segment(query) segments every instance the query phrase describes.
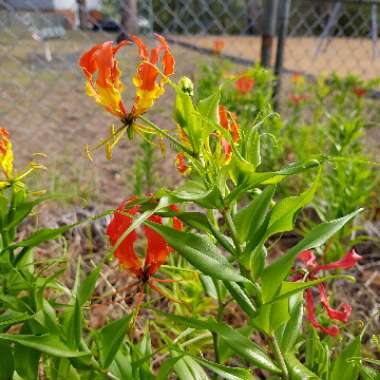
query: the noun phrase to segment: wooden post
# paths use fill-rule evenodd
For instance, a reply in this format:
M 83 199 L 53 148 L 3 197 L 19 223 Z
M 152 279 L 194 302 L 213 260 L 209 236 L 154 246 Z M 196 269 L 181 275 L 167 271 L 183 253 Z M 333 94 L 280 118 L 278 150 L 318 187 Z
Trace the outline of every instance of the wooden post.
M 79 22 L 79 26 L 81 30 L 83 30 L 87 29 L 88 16 L 87 13 L 86 4 L 86 0 L 76 0 L 77 2 L 78 8 Z
M 137 0 L 120 0 L 121 12 L 121 25 L 124 32 L 130 34 L 134 34 L 138 33 L 138 13 Z
M 283 0 L 281 4 L 279 18 L 279 25 L 277 46 L 275 68 L 274 72 L 275 76 L 275 82 L 273 94 L 274 101 L 273 106 L 275 111 L 279 111 L 279 99 L 281 87 L 281 83 L 283 70 L 283 63 L 284 57 L 286 36 L 287 36 L 289 18 L 290 14 L 291 0 Z
M 265 3 L 264 15 L 262 35 L 261 56 L 261 65 L 264 67 L 269 67 L 271 62 L 272 53 L 274 36 L 276 33 L 276 26 L 277 16 L 278 0 L 266 0 Z

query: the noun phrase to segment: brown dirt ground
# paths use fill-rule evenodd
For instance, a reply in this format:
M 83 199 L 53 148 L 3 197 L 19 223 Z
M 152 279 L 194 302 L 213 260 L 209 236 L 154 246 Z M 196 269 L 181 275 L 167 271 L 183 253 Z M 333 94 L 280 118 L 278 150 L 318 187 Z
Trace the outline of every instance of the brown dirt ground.
M 371 79 L 380 76 L 380 56 L 374 59 L 372 40 L 364 38 L 332 38 L 326 48 L 322 50 L 320 54 L 315 54 L 321 39 L 313 37 L 287 37 L 286 44 L 284 62 L 284 67 L 289 70 L 297 72 L 301 72 L 316 76 L 323 74 L 331 74 L 333 71 L 342 76 L 350 74 L 358 75 L 366 79 Z M 236 56 L 257 62 L 260 60 L 261 38 L 258 36 L 222 36 L 225 42 L 224 53 Z M 221 37 L 209 36 L 174 36 L 176 40 L 187 42 L 199 47 L 212 49 L 214 41 Z M 272 45 L 275 47 L 277 43 L 275 38 Z M 273 53 L 272 58 L 272 64 L 275 56 Z M 380 47 L 380 42 L 377 42 L 378 48 Z

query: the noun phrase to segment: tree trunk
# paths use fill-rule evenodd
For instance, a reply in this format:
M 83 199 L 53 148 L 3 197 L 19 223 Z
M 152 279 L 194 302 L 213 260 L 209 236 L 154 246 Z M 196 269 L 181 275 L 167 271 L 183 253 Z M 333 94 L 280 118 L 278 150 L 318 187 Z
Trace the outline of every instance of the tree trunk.
M 121 25 L 123 29 L 124 32 L 130 34 L 134 34 L 138 33 L 138 26 L 137 22 L 138 14 L 137 0 L 120 0 L 121 12 Z
M 86 0 L 77 0 L 78 9 L 79 21 L 79 26 L 81 30 L 83 30 L 87 29 L 88 18 L 86 6 Z

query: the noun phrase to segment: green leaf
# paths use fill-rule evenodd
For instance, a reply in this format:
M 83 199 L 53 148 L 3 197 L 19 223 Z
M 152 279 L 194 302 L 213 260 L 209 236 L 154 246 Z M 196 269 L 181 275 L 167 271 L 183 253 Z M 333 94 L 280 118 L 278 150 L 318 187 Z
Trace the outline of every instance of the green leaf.
M 249 240 L 247 244 L 250 246 L 250 250 L 262 239 L 262 233 L 259 233 L 262 228 L 274 194 L 277 189 L 273 186 L 269 186 L 259 195 L 254 197 L 254 199 L 246 206 L 240 210 L 234 217 L 234 221 L 239 239 L 242 242 Z
M 4 340 L 14 342 L 19 344 L 53 356 L 62 357 L 68 357 L 66 358 L 77 357 L 87 355 L 87 353 L 80 352 L 71 350 L 55 335 L 47 334 L 37 336 L 33 335 L 25 335 L 21 334 L 17 335 L 2 333 L 0 336 L 0 340 Z
M 294 305 L 290 306 L 290 320 L 286 323 L 284 331 L 281 338 L 280 343 L 281 352 L 285 353 L 291 350 L 293 347 L 302 331 L 303 313 L 303 295 L 301 294 L 293 297 L 297 300 Z
M 298 211 L 309 203 L 310 203 L 312 199 L 319 184 L 321 170 L 319 170 L 318 174 L 312 186 L 306 191 L 298 196 L 293 196 L 285 198 L 280 201 L 273 207 L 270 218 L 268 228 L 265 234 L 266 238 L 274 234 L 282 232 L 291 231 L 293 228 L 295 216 Z
M 272 300 L 279 289 L 283 281 L 287 276 L 298 254 L 304 250 L 318 247 L 323 244 L 349 221 L 359 213 L 362 210 L 360 209 L 341 218 L 324 223 L 318 225 L 309 231 L 303 239 L 297 245 L 293 247 L 284 255 L 265 268 L 262 277 L 263 297 L 265 302 Z
M 359 369 L 361 377 L 364 380 L 380 380 L 380 372 L 370 367 L 364 365 L 360 365 Z
M 76 299 L 77 299 L 80 306 L 83 306 L 90 298 L 95 288 L 97 280 L 99 276 L 101 268 L 101 265 L 98 265 L 85 279 L 78 287 L 78 289 L 76 295 Z
M 147 225 L 162 236 L 168 243 L 172 247 L 180 254 L 188 260 L 192 265 L 203 273 L 210 276 L 215 279 L 239 282 L 247 282 L 248 280 L 237 272 L 231 265 L 223 254 L 207 236 L 198 235 L 188 232 L 178 231 L 170 227 L 150 222 L 146 222 Z
M 223 323 L 219 323 L 211 319 L 205 320 L 201 320 L 194 318 L 190 318 L 178 316 L 160 311 L 159 313 L 171 320 L 187 327 L 191 327 L 197 329 L 208 330 L 217 334 L 222 338 L 227 341 L 230 346 L 235 352 L 237 354 L 259 368 L 267 370 L 274 373 L 279 373 L 281 372 L 264 351 L 254 342 L 231 327 Z
M 82 329 L 82 317 L 83 319 L 81 307 L 77 298 L 76 299 L 71 311 L 68 316 L 67 335 L 67 341 L 70 347 L 74 349 L 78 349 L 81 341 Z
M 194 380 L 209 380 L 209 378 L 203 368 L 190 356 L 185 355 L 181 360 L 183 360 L 186 364 L 190 371 Z
M 251 322 L 258 330 L 263 331 L 268 334 L 272 334 L 276 329 L 284 323 L 289 320 L 290 317 L 288 307 L 288 299 L 283 299 L 270 304 L 263 305 L 260 309 L 259 312 L 255 317 L 251 319 Z
M 287 365 L 288 370 L 292 380 L 321 380 L 320 377 L 315 374 L 306 367 L 291 353 L 287 353 L 286 355 L 285 353 L 285 361 Z M 351 380 L 351 378 L 347 378 L 341 377 L 341 380 L 346 379 L 350 379 Z
M 202 115 L 208 120 L 215 124 L 219 124 L 219 108 L 220 92 L 218 89 L 216 92 L 206 98 L 200 100 L 197 106 L 197 109 L 201 115 Z
M 216 186 L 210 189 L 205 189 L 203 185 L 196 181 L 187 181 L 184 185 L 178 188 L 174 191 L 166 191 L 167 194 L 172 198 L 174 202 L 194 202 L 200 206 L 209 209 L 218 209 L 223 208 L 222 197 L 220 192 Z
M 130 319 L 131 321 L 131 314 L 118 320 L 112 322 L 103 327 L 97 334 L 97 342 L 100 355 L 100 361 L 102 368 L 108 368 L 114 359 L 116 355 L 124 340 L 124 338 L 129 329 Z
M 248 369 L 235 367 L 231 367 L 215 363 L 198 357 L 192 356 L 192 358 L 198 362 L 203 366 L 209 369 L 224 379 L 229 380 L 255 380 L 256 378 L 250 373 Z
M 253 318 L 257 313 L 256 307 L 255 306 L 244 289 L 238 284 L 236 282 L 224 281 L 224 284 L 232 296 L 239 305 L 244 312 L 250 317 Z
M 360 356 L 360 348 L 361 346 L 360 337 L 357 337 L 349 343 L 338 356 L 335 360 L 329 380 L 340 380 L 345 379 L 356 380 L 359 375 L 359 368 L 354 364 L 356 363 L 349 362 L 349 358 Z
M 187 364 L 187 363 L 182 356 L 174 365 L 173 367 L 177 375 L 179 380 L 196 380 L 196 377 L 195 379 L 191 370 Z
M 38 368 L 41 355 L 41 352 L 28 347 L 23 346 L 19 344 L 16 344 L 14 350 L 14 355 L 17 359 L 15 362 L 15 369 L 18 374 L 24 379 L 29 380 L 37 380 L 38 376 Z
M 68 225 L 63 227 L 52 229 L 48 228 L 44 228 L 39 230 L 35 232 L 28 238 L 12 245 L 11 248 L 24 247 L 34 247 L 45 241 L 52 240 L 57 238 L 67 231 L 76 225 Z
M 8 344 L 4 342 L 0 342 L 0 380 L 9 380 L 13 378 L 14 366 L 14 359 L 11 346 Z
M 248 190 L 255 188 L 260 184 L 267 185 L 273 185 L 278 183 L 288 176 L 304 172 L 313 168 L 319 166 L 319 162 L 315 160 L 311 160 L 307 162 L 299 164 L 292 164 L 281 169 L 281 170 L 274 172 L 254 172 L 250 174 L 245 175 L 243 183 L 238 186 L 229 194 L 225 200 L 225 204 L 229 205 Z
M 256 167 L 258 167 L 261 163 L 260 141 L 261 137 L 259 132 L 254 128 L 251 128 L 248 133 L 246 147 L 246 157 L 247 161 L 254 165 Z
M 156 380 L 167 380 L 169 377 L 170 373 L 174 367 L 177 362 L 183 357 L 181 356 L 178 356 L 170 358 L 169 359 L 162 363 L 159 371 L 156 377 Z

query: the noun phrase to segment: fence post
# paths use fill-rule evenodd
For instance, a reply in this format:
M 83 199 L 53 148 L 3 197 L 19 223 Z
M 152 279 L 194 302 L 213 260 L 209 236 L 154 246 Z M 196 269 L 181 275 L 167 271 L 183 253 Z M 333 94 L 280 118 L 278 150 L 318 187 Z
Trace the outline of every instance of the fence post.
M 278 111 L 280 102 L 279 101 L 283 68 L 283 64 L 286 38 L 288 26 L 289 17 L 291 2 L 291 0 L 282 0 L 279 12 L 279 16 L 278 23 L 279 21 L 278 37 L 276 53 L 275 70 L 274 68 L 275 81 L 273 95 L 273 106 L 275 111 Z
M 82 31 L 83 30 L 87 29 L 87 24 L 88 20 L 86 6 L 86 0 L 77 0 L 78 11 L 79 21 L 79 27 Z
M 137 0 L 120 0 L 121 12 L 121 26 L 122 24 L 123 31 L 129 34 L 136 34 L 138 31 L 138 22 L 137 24 L 138 13 Z
M 278 0 L 266 0 L 265 3 L 264 15 L 262 35 L 261 52 L 261 65 L 264 67 L 268 67 L 270 66 L 273 47 L 273 42 L 276 29 L 277 10 L 278 6 Z

